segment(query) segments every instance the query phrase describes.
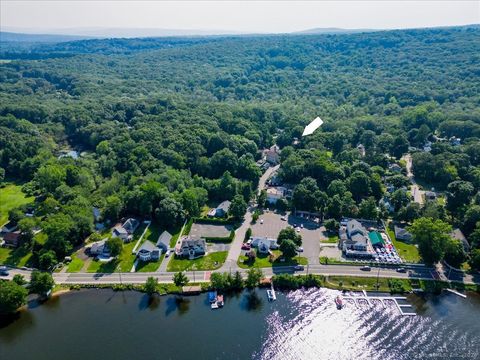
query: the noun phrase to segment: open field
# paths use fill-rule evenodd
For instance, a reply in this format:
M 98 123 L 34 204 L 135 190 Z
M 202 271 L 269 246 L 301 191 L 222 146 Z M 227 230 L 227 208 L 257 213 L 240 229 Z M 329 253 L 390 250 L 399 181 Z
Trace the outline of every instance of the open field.
M 224 263 L 228 253 L 226 250 L 221 252 L 215 252 L 199 258 L 194 260 L 185 259 L 173 257 L 168 264 L 167 271 L 172 272 L 184 271 L 189 270 L 214 270 L 220 268 Z
M 35 197 L 26 197 L 22 191 L 20 185 L 10 184 L 0 189 L 0 225 L 2 225 L 8 221 L 8 212 L 12 209 L 25 204 L 32 203 Z

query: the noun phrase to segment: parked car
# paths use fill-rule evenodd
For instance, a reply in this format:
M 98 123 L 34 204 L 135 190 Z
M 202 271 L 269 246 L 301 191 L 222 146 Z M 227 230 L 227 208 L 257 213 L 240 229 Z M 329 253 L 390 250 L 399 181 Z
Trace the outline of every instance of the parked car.
M 304 227 L 303 223 L 301 223 L 300 226 L 302 229 Z
M 260 224 L 263 224 L 264 220 L 262 219 L 260 219 Z
M 294 270 L 297 271 L 302 271 L 304 270 L 304 266 L 302 265 L 296 265 L 295 267 L 294 265 Z
M 286 221 L 287 220 L 286 216 L 282 216 L 281 219 L 282 221 Z
M 298 232 L 300 232 L 300 227 L 297 227 L 296 230 Z
M 298 252 L 303 252 L 304 251 L 303 247 L 297 247 L 296 250 Z
M 401 267 L 399 268 L 397 268 L 396 271 L 400 273 L 406 273 L 407 271 L 405 268 Z
M 8 268 L 5 266 L 1 266 L 0 269 L 0 275 L 3 276 L 8 276 L 9 274 Z
M 168 249 L 165 255 L 165 257 L 169 257 L 171 253 L 171 252 L 170 248 L 169 251 Z
M 371 267 L 367 265 L 366 266 L 362 266 L 360 269 L 360 270 L 365 271 L 371 271 Z
M 241 249 L 244 250 L 250 250 L 251 248 L 250 244 L 246 243 L 243 243 Z
M 252 242 L 253 241 L 251 237 L 248 241 L 247 239 L 246 245 L 247 243 L 250 247 Z

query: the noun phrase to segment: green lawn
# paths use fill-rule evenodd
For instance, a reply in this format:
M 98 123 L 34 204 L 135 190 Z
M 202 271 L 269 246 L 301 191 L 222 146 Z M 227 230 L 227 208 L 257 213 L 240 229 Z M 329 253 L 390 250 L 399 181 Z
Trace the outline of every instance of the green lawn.
M 8 221 L 8 212 L 12 209 L 25 204 L 31 203 L 34 201 L 34 197 L 26 197 L 22 191 L 19 185 L 10 184 L 0 189 L 0 225 L 2 225 Z
M 385 292 L 390 292 L 389 279 L 385 278 L 381 278 L 371 277 L 359 277 L 337 276 L 329 276 L 326 280 L 326 286 L 339 289 L 356 290 L 377 290 L 377 283 L 378 285 L 378 291 Z M 394 281 L 402 283 L 406 291 L 410 291 L 412 288 L 410 279 L 398 279 Z
M 102 261 L 93 260 L 90 264 L 87 269 L 87 272 L 94 273 L 111 273 L 115 271 L 119 263 L 119 259 L 115 259 L 109 262 L 100 262 Z
M 327 239 L 328 240 L 321 240 L 321 243 L 336 243 L 340 240 L 339 239 L 338 235 L 329 235 Z
M 75 255 L 72 255 L 72 261 L 68 264 L 67 271 L 69 273 L 79 272 L 83 267 L 84 265 L 84 261 L 79 258 Z
M 172 258 L 168 264 L 167 271 L 173 272 L 197 270 L 213 270 L 217 269 L 221 267 L 225 261 L 228 253 L 226 250 L 221 252 L 217 252 L 211 253 L 207 255 L 194 260 L 190 260 L 176 257 Z
M 120 263 L 118 270 L 120 272 L 130 272 L 131 269 L 135 260 L 135 255 L 132 254 L 132 251 L 135 245 L 135 241 L 126 244 L 124 244 L 121 254 L 117 257 Z
M 153 261 L 147 262 L 139 261 L 137 265 L 136 270 L 138 272 L 153 272 L 157 271 L 165 256 L 163 253 L 158 261 Z
M 21 247 L 16 249 L 6 248 L 0 248 L 0 264 L 2 264 L 19 267 L 27 266 L 32 254 L 29 248 Z
M 419 254 L 418 249 L 415 245 L 406 243 L 402 241 L 396 240 L 395 235 L 393 230 L 388 226 L 387 232 L 392 242 L 401 258 L 407 262 L 412 263 L 418 263 L 422 260 Z
M 274 261 L 270 262 L 269 256 L 265 254 L 258 254 L 253 263 L 244 263 L 245 260 L 247 260 L 247 257 L 242 255 L 239 258 L 237 262 L 241 268 L 265 268 L 269 267 L 286 266 L 305 265 L 309 264 L 307 258 L 303 257 L 297 256 L 292 259 L 287 259 L 281 263 L 280 259 L 281 255 L 281 250 L 273 250 L 274 257 Z

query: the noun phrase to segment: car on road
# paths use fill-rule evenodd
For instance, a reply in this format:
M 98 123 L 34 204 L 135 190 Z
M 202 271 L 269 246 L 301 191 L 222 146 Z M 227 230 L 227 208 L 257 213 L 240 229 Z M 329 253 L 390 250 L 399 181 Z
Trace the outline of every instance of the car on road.
M 365 271 L 371 271 L 371 267 L 367 265 L 363 266 L 360 268 L 360 270 Z
M 8 268 L 5 266 L 1 266 L 0 269 L 0 275 L 3 276 L 8 276 L 9 274 Z
M 260 219 L 260 224 L 263 224 L 264 220 L 262 219 Z
M 295 267 L 294 265 L 294 270 L 297 271 L 302 271 L 304 270 L 304 266 L 302 265 L 296 265 Z
M 396 269 L 397 272 L 401 273 L 405 273 L 408 271 L 405 269 L 406 268 L 400 267 Z
M 286 216 L 282 216 L 281 219 L 282 221 L 286 221 L 287 220 Z
M 304 251 L 303 247 L 297 247 L 296 250 L 298 252 L 303 252 Z

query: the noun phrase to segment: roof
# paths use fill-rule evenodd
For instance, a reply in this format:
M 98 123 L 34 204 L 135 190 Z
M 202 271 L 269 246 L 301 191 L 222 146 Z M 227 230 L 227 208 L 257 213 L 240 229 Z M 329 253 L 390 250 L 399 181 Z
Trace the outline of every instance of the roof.
M 163 231 L 161 235 L 159 237 L 157 241 L 156 245 L 159 246 L 162 244 L 166 246 L 168 248 L 170 245 L 170 240 L 172 239 L 172 235 L 167 231 Z
M 20 232 L 18 231 L 14 231 L 16 232 L 9 232 L 4 235 L 4 241 L 9 242 L 13 242 L 17 241 L 20 236 Z
M 380 233 L 375 231 L 373 231 L 368 234 L 368 235 L 370 239 L 372 245 L 381 245 L 384 243 Z
M 354 219 L 347 221 L 347 230 L 350 235 L 354 233 L 359 232 L 363 234 L 364 235 L 366 235 L 366 231 L 362 224 L 358 221 Z
M 128 218 L 123 225 L 123 228 L 127 231 L 131 233 L 133 233 L 136 228 L 137 228 L 139 224 L 138 220 L 132 218 Z
M 99 251 L 99 249 L 102 249 L 102 252 L 105 245 L 106 241 L 107 240 L 101 240 L 103 241 L 100 241 L 93 243 L 90 249 L 91 252 L 95 253 Z
M 228 212 L 231 202 L 227 200 L 225 201 L 224 201 L 218 205 L 216 209 L 220 209 L 224 211 L 224 212 Z
M 141 252 L 143 249 L 143 252 L 147 251 L 150 252 L 159 251 L 159 249 L 150 241 L 148 240 L 144 242 L 139 249 L 138 252 Z
M 128 234 L 127 230 L 121 225 L 118 225 L 114 227 L 114 231 L 120 234 Z
M 412 236 L 410 232 L 408 232 L 405 228 L 395 225 L 394 228 L 394 232 L 396 237 L 401 237 Z

